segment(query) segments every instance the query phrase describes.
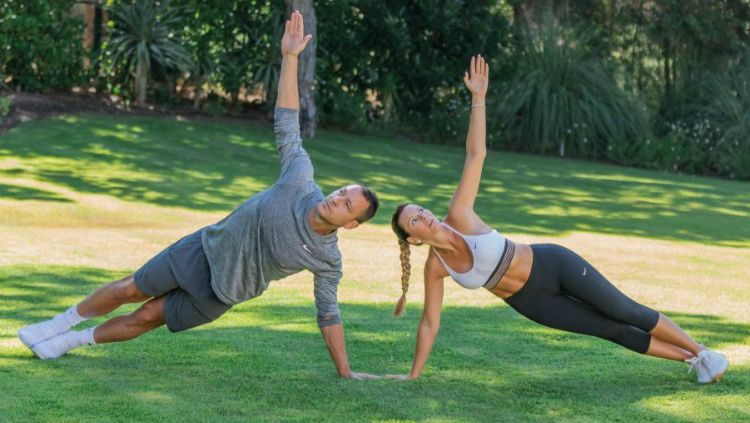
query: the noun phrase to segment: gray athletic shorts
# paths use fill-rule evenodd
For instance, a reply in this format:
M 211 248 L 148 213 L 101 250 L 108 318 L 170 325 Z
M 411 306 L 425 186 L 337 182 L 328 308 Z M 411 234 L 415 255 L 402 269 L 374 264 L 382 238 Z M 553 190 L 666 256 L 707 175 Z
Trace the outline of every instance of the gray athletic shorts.
M 181 331 L 214 321 L 232 307 L 221 302 L 215 294 L 211 285 L 210 269 L 201 242 L 202 228 L 171 245 L 148 261 L 134 275 L 135 283 L 142 292 L 153 297 L 166 296 L 164 307 L 164 316 L 167 327 L 172 332 Z

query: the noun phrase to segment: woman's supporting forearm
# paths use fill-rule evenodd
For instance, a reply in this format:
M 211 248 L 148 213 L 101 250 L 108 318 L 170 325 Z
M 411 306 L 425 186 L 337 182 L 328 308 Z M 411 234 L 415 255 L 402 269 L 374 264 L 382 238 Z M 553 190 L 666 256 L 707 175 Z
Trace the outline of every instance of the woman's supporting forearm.
M 417 334 L 417 341 L 413 364 L 409 377 L 414 380 L 419 377 L 424 366 L 430 354 L 432 346 L 437 336 L 439 330 L 439 326 L 433 326 L 422 322 L 419 326 Z

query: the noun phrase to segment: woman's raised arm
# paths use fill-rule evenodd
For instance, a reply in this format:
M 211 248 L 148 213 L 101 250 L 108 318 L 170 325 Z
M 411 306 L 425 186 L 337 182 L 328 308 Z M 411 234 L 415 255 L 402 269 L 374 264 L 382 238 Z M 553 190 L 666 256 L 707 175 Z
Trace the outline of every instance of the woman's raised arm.
M 489 67 L 484 58 L 479 55 L 471 58 L 470 69 L 464 76 L 464 83 L 472 95 L 470 124 L 466 140 L 466 158 L 461 179 L 450 204 L 448 214 L 453 214 L 460 218 L 465 217 L 469 212 L 473 215 L 474 202 L 478 192 L 484 160 L 486 156 L 486 112 L 485 99 L 489 83 Z

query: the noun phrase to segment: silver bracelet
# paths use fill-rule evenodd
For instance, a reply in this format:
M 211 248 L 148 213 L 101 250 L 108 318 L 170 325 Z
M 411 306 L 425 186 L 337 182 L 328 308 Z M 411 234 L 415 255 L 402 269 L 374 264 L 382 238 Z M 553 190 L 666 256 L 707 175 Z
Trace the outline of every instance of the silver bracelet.
M 471 105 L 471 109 L 476 108 L 485 108 L 487 107 L 483 104 L 474 104 L 476 105 Z

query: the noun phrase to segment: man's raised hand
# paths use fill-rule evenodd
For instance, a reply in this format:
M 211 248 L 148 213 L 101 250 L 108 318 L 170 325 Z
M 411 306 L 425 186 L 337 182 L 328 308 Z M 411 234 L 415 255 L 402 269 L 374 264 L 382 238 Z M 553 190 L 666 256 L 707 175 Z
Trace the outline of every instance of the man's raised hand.
M 290 19 L 285 22 L 285 31 L 281 41 L 281 51 L 283 56 L 298 56 L 304 49 L 313 36 L 311 35 L 304 36 L 304 26 L 302 14 L 298 11 L 294 11 L 291 15 Z

